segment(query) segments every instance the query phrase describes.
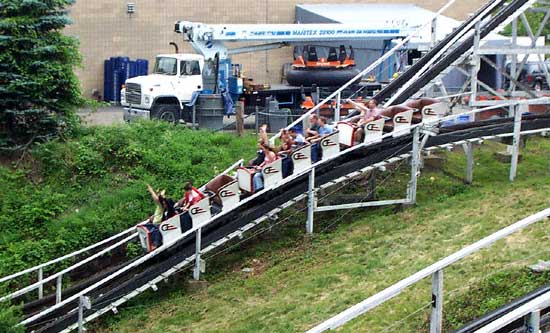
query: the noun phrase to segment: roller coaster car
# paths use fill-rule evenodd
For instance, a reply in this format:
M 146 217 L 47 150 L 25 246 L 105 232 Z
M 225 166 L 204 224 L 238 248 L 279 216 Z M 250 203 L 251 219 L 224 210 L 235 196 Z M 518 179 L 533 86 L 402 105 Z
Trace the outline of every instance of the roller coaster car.
M 237 179 L 224 174 L 222 174 L 211 180 L 205 187 L 206 193 L 210 196 L 212 205 L 216 205 L 220 207 L 221 210 L 230 210 L 238 204 L 239 200 L 239 187 Z
M 334 47 L 329 47 L 329 53 L 327 58 L 319 58 L 317 54 L 317 50 L 315 46 L 304 46 L 303 50 L 301 55 L 297 54 L 297 48 L 295 48 L 294 57 L 292 68 L 297 69 L 334 69 L 345 68 L 355 66 L 354 53 L 353 49 L 350 45 L 350 53 L 348 56 L 344 45 L 340 45 L 339 50 Z
M 275 184 L 283 179 L 282 172 L 282 158 L 277 158 L 276 160 L 270 163 L 265 165 L 260 171 L 263 175 L 264 189 L 272 188 Z M 255 191 L 253 181 L 253 177 L 256 172 L 256 168 L 243 167 L 237 168 L 237 175 L 238 185 L 241 190 L 249 194 L 253 194 Z
M 210 202 L 210 197 L 206 197 L 189 208 L 188 211 L 182 214 L 176 215 L 162 222 L 158 226 L 150 223 L 142 223 L 136 226 L 141 245 L 145 252 L 149 253 L 161 245 L 169 245 L 178 240 L 181 234 L 189 230 L 189 227 L 182 229 L 182 215 L 188 213 L 191 219 L 193 228 L 209 220 L 212 216 Z

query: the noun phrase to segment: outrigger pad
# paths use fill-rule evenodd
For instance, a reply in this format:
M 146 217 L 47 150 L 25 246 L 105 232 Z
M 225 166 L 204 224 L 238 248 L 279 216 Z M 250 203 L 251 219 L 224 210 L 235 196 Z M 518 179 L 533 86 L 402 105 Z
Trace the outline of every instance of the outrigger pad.
M 310 167 L 312 162 L 311 159 L 311 146 L 312 145 L 308 144 L 294 150 L 291 154 L 292 161 L 294 166 L 294 173 L 299 173 L 306 169 Z
M 386 119 L 382 118 L 377 120 L 376 120 L 366 123 L 364 129 L 364 142 L 367 143 L 372 143 L 381 142 L 382 138 L 385 120 Z
M 238 205 L 240 199 L 239 196 L 239 185 L 237 180 L 233 180 L 233 181 L 219 188 L 217 195 L 221 202 L 222 207 L 222 211 L 232 210 L 231 209 Z
M 410 129 L 412 121 L 413 110 L 409 110 L 407 111 L 401 112 L 395 115 L 393 119 L 394 126 L 393 133 L 393 137 L 397 137 L 408 134 L 410 133 Z
M 282 174 L 282 160 L 280 158 L 266 165 L 262 168 L 262 172 L 264 180 L 264 189 L 272 188 L 279 182 L 283 179 Z
M 320 144 L 320 145 L 322 152 L 322 160 L 325 160 L 329 158 L 338 154 L 339 154 L 340 150 L 339 143 L 339 131 L 337 130 L 332 133 L 327 135 L 321 139 Z
M 440 103 L 435 103 L 430 105 L 424 106 L 422 110 L 422 121 L 425 122 L 431 122 L 436 121 L 440 118 L 446 115 L 450 109 L 448 103 L 444 102 L 438 102 Z
M 170 244 L 178 239 L 182 232 L 181 230 L 180 217 L 178 214 L 162 222 L 159 226 L 159 229 L 162 236 L 163 244 Z
M 207 221 L 211 218 L 210 202 L 210 198 L 206 197 L 201 200 L 197 203 L 189 208 L 189 213 L 191 217 L 193 224 L 193 228 L 194 228 L 203 223 Z

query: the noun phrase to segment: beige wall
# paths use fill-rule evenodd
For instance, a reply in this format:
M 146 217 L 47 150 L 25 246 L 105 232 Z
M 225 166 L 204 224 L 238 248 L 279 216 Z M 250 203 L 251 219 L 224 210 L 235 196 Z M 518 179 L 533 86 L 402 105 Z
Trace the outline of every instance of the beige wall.
M 103 91 L 103 61 L 112 56 L 128 56 L 133 59 L 142 58 L 153 60 L 157 53 L 173 53 L 173 48 L 167 44 L 172 40 L 178 43 L 183 52 L 193 52 L 190 46 L 181 41 L 181 36 L 172 31 L 176 20 L 184 20 L 210 23 L 293 23 L 295 14 L 295 5 L 303 2 L 295 0 L 131 0 L 124 1 L 111 0 L 78 0 L 69 13 L 75 23 L 66 29 L 66 34 L 78 37 L 83 58 L 82 68 L 78 68 L 78 75 L 81 81 L 84 95 L 90 97 L 92 89 Z M 280 82 L 282 65 L 291 60 L 291 51 L 287 48 L 283 49 L 233 56 L 233 62 L 243 64 L 245 75 L 252 77 L 258 82 Z M 460 1 L 444 14 L 457 19 L 464 19 L 468 13 L 475 11 L 485 0 Z M 447 0 L 384 0 L 383 3 L 413 3 L 436 12 Z M 322 3 L 374 3 L 383 1 L 323 0 L 307 0 L 307 4 Z M 126 12 L 126 5 L 129 1 L 136 4 L 136 13 L 129 16 Z

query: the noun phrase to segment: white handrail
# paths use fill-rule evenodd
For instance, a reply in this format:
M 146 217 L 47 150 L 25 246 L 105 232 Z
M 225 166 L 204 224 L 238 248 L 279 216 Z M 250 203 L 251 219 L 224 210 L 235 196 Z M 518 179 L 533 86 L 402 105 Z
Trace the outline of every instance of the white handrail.
M 521 220 L 486 237 L 452 254 L 406 278 L 376 294 L 353 306 L 307 331 L 307 333 L 319 333 L 330 329 L 334 329 L 370 310 L 401 293 L 404 289 L 421 280 L 475 252 L 492 244 L 497 241 L 530 225 L 540 221 L 550 216 L 550 207 Z
M 5 282 L 25 274 L 36 271 L 42 268 L 46 267 L 64 260 L 75 256 L 93 249 L 99 246 L 109 242 L 126 234 L 130 232 L 135 232 L 135 226 L 128 229 L 115 235 L 105 239 L 99 242 L 84 248 L 63 256 L 52 260 L 24 270 L 2 278 L 0 278 L 0 283 Z
M 156 249 L 127 266 L 87 288 L 67 299 L 53 306 L 22 321 L 19 325 L 24 325 L 32 322 L 44 316 L 76 299 L 81 295 L 85 295 L 96 288 L 126 272 L 132 268 L 141 264 L 165 250 L 170 246 L 162 245 Z M 305 169 L 301 172 L 290 176 L 282 180 L 276 185 L 281 186 L 290 182 L 299 177 L 309 173 L 311 169 L 339 157 L 339 154 L 312 164 L 310 168 Z M 549 101 L 550 97 L 531 100 L 512 101 L 479 109 L 475 109 L 466 113 L 474 113 L 500 107 L 526 103 L 530 101 L 535 101 L 531 104 L 536 104 L 542 100 Z M 219 213 L 203 223 L 192 228 L 184 233 L 173 241 L 176 242 L 194 233 L 199 229 L 204 227 L 216 219 L 229 213 L 231 211 L 227 210 Z M 240 202 L 234 209 L 239 207 L 272 189 L 265 188 L 253 194 Z M 359 149 L 372 143 L 370 142 L 363 142 L 346 150 L 345 153 Z M 458 117 L 457 114 L 437 120 L 440 122 Z M 397 132 L 403 132 L 424 124 L 420 123 L 412 126 L 407 129 L 403 129 Z M 393 133 L 388 133 L 382 136 L 382 138 L 391 137 L 395 132 Z
M 391 49 L 362 71 L 342 86 L 320 102 L 307 112 L 285 128 L 288 129 L 298 124 L 309 115 L 318 110 L 323 105 L 331 100 L 349 86 L 356 81 L 374 69 L 395 53 L 398 50 L 406 44 L 409 40 L 415 36 L 422 30 L 432 24 L 432 21 L 438 17 L 453 4 L 457 0 L 450 0 L 425 23 L 412 33 L 398 43 Z M 281 135 L 278 133 L 270 139 L 270 144 Z
M 131 227 L 124 231 L 94 244 L 79 250 L 66 255 L 38 265 L 13 274 L 5 277 L 0 278 L 0 283 L 5 282 L 25 274 L 33 272 L 45 267 L 75 256 L 93 249 L 99 246 L 109 242 L 126 234 L 130 232 L 135 232 L 135 227 Z M 243 163 L 244 159 L 240 159 L 217 176 L 226 174 L 242 163 Z M 199 189 L 204 190 L 205 184 Z M 146 222 L 147 221 L 143 221 L 139 224 Z M 1 302 L 3 298 L 0 298 Z
M 4 301 L 8 299 L 12 299 L 34 290 L 48 282 L 53 280 L 93 260 L 99 257 L 121 245 L 137 237 L 137 233 L 133 233 L 133 234 L 104 249 L 85 259 L 67 268 L 49 276 L 48 277 L 26 287 L 16 291 L 6 296 L 0 297 L 0 302 Z

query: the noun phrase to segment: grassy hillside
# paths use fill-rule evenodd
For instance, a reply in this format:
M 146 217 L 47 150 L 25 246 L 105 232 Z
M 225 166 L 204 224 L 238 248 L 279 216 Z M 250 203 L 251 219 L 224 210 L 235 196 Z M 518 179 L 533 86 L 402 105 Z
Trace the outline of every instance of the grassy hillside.
M 403 210 L 390 207 L 368 210 L 356 210 L 316 214 L 315 237 L 309 238 L 304 235 L 305 216 L 301 213 L 293 216 L 288 223 L 275 226 L 257 238 L 233 246 L 225 253 L 213 257 L 207 255 L 207 273 L 203 276 L 209 285 L 203 290 L 190 289 L 186 281 L 191 272 L 183 272 L 178 279 L 162 286 L 158 292 L 150 292 L 133 300 L 116 316 L 110 315 L 92 329 L 98 332 L 288 332 L 303 331 L 426 266 L 524 217 L 550 206 L 550 140 L 539 138 L 529 140 L 519 167 L 518 178 L 514 183 L 507 182 L 509 165 L 496 162 L 492 154 L 503 146 L 489 142 L 475 151 L 474 185 L 468 186 L 462 183 L 465 162 L 462 152 L 448 153 L 444 171 L 424 171 L 419 181 L 418 206 Z M 550 280 L 550 275 L 535 275 L 523 267 L 540 259 L 550 260 L 548 221 L 528 228 L 476 254 L 445 270 L 445 326 L 455 328 L 476 316 L 495 308 L 514 297 Z M 429 317 L 430 281 L 426 279 L 385 304 L 345 326 L 342 332 L 416 332 L 425 328 Z M 392 180 L 380 180 L 379 199 L 403 195 L 408 176 L 404 167 Z M 505 282 L 504 288 L 495 288 Z
M 84 128 L 75 138 L 64 141 L 55 141 L 36 146 L 28 156 L 18 162 L 18 168 L 14 169 L 9 165 L 0 167 L 0 246 L 0 277 L 8 274 L 54 258 L 98 241 L 134 225 L 153 212 L 154 205 L 146 189 L 146 182 L 157 188 L 165 188 L 168 195 L 178 199 L 183 195 L 183 183 L 191 178 L 197 184 L 202 184 L 240 158 L 252 156 L 255 150 L 255 139 L 252 135 L 241 138 L 228 134 L 194 131 L 160 122 L 144 122 L 130 125 Z M 21 278 L 16 283 L 24 283 Z

